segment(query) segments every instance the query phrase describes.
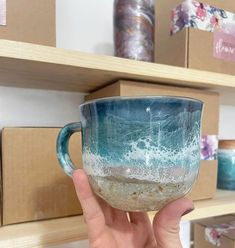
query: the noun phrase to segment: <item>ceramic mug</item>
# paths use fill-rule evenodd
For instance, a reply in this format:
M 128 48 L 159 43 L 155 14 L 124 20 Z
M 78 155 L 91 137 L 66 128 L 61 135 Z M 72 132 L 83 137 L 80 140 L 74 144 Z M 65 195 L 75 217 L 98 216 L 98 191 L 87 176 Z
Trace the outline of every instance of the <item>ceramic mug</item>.
M 125 211 L 150 211 L 159 209 L 169 202 L 185 195 L 190 190 L 198 175 L 200 159 L 200 147 L 201 119 L 203 103 L 195 99 L 178 97 L 158 96 L 146 96 L 142 97 L 115 97 L 99 99 L 86 102 L 80 106 L 81 122 L 73 123 L 66 125 L 59 134 L 57 142 L 57 153 L 60 164 L 66 173 L 71 176 L 75 169 L 68 152 L 68 144 L 70 136 L 75 132 L 82 132 L 83 167 L 87 174 L 93 191 L 112 206 Z
M 219 141 L 218 160 L 218 175 L 217 186 L 219 189 L 234 190 L 235 190 L 235 140 L 221 140 Z

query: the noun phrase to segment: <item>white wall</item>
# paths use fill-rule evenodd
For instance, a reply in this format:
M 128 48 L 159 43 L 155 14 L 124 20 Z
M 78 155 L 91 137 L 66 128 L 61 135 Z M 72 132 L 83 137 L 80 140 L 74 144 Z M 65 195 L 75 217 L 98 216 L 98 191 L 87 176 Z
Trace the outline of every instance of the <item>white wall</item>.
M 4 87 L 0 87 L 0 127 L 9 126 L 62 126 L 69 122 L 78 121 L 79 119 L 79 113 L 78 108 L 79 104 L 83 101 L 83 94 L 77 93 L 67 92 L 53 91 L 37 90 L 18 88 Z
M 112 22 L 113 14 L 112 16 L 113 8 L 113 0 L 57 0 L 57 46 L 59 47 L 72 49 L 77 50 L 94 53 L 103 54 L 113 55 L 113 27 Z
M 221 105 L 220 108 L 220 122 L 219 129 L 220 139 L 235 139 L 235 106 Z

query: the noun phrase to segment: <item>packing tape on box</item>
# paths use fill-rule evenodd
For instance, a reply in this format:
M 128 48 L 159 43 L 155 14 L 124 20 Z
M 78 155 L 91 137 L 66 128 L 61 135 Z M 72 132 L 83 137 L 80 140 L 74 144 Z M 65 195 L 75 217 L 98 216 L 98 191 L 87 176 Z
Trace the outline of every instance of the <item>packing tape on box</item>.
M 218 149 L 218 142 L 219 140 L 217 135 L 202 135 L 201 142 L 201 160 L 215 160 L 217 159 Z
M 171 34 L 174 34 L 182 30 L 182 29 L 191 27 L 206 31 L 213 32 L 218 29 L 226 29 L 225 27 L 230 24 L 235 22 L 235 14 L 209 5 L 207 4 L 192 0 L 185 0 L 184 2 L 172 10 L 171 17 Z M 234 34 L 235 36 L 235 30 L 233 30 Z M 231 29 L 230 32 L 231 35 Z
M 0 0 L 0 25 L 6 25 L 6 0 Z
M 206 240 L 213 245 L 219 247 L 221 244 L 220 237 L 224 234 L 228 233 L 230 231 L 235 230 L 235 221 L 231 221 L 233 222 L 221 224 L 210 227 L 205 228 L 205 240 Z

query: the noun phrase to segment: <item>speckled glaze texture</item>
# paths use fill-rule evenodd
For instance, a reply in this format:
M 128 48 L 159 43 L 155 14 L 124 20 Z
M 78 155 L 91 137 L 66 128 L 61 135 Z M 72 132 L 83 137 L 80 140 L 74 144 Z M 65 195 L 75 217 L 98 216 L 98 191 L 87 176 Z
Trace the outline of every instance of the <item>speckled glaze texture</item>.
M 115 52 L 115 56 L 132 59 L 152 62 L 154 55 L 154 0 L 114 0 L 114 36 Z
M 218 161 L 219 165 L 218 172 L 218 188 L 220 189 L 235 190 L 235 149 L 228 150 L 226 149 L 219 149 L 218 154 Z
M 167 97 L 151 97 L 123 98 L 118 97 L 89 102 L 80 106 L 81 117 L 83 152 L 83 166 L 89 178 L 90 183 L 95 193 L 101 197 L 114 207 L 128 211 L 147 211 L 159 209 L 170 201 L 183 196 L 190 190 L 198 174 L 200 158 L 200 139 L 201 117 L 203 103 L 192 99 Z M 63 166 L 66 170 L 67 165 Z M 59 157 L 64 155 L 59 154 Z

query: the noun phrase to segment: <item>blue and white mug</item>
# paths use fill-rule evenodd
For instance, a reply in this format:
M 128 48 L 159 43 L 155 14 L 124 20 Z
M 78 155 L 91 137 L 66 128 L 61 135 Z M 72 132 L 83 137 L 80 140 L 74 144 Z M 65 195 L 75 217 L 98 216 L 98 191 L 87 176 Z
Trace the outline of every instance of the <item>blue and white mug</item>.
M 80 106 L 81 122 L 68 124 L 60 132 L 57 142 L 57 151 L 59 162 L 66 173 L 71 176 L 75 169 L 68 152 L 68 144 L 70 136 L 75 132 L 82 132 L 83 167 L 87 174 L 93 191 L 113 207 L 127 211 L 150 211 L 159 209 L 169 202 L 185 195 L 190 190 L 198 175 L 200 160 L 200 148 L 201 120 L 203 103 L 195 99 L 178 97 L 158 96 L 144 96 L 142 97 L 115 97 L 99 99 L 86 102 Z

